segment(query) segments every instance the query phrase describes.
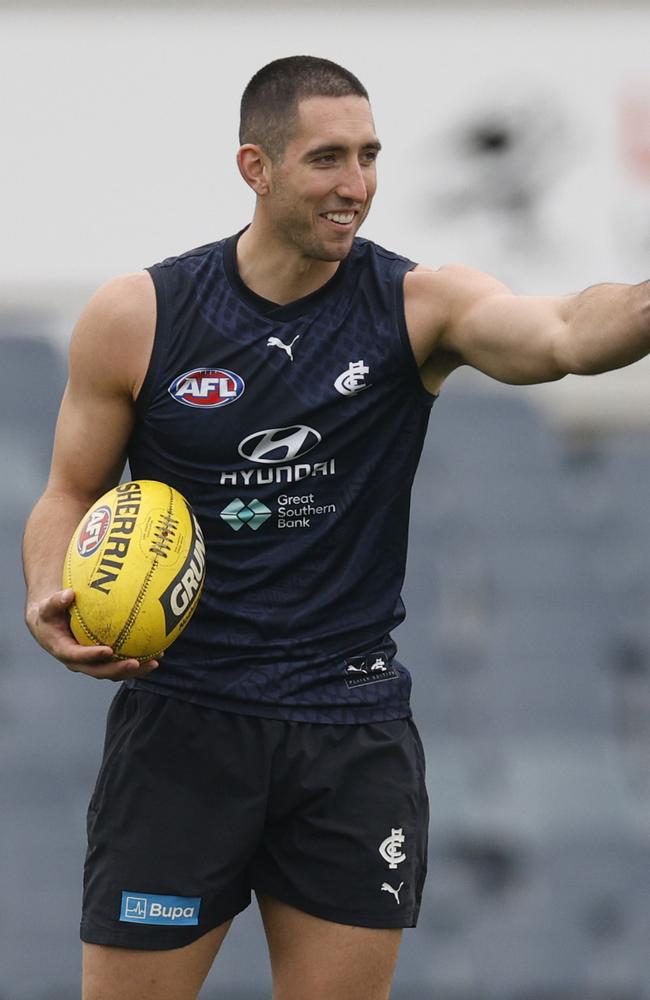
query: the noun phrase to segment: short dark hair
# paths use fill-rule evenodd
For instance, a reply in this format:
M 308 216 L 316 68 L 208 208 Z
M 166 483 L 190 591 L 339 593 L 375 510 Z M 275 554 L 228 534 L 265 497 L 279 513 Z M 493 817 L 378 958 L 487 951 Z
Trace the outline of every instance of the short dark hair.
M 367 90 L 352 73 L 341 66 L 327 59 L 302 55 L 278 59 L 261 68 L 250 80 L 242 94 L 239 137 L 240 144 L 253 143 L 262 147 L 272 160 L 279 161 L 295 128 L 299 101 L 316 96 L 337 97 L 356 95 L 369 100 Z

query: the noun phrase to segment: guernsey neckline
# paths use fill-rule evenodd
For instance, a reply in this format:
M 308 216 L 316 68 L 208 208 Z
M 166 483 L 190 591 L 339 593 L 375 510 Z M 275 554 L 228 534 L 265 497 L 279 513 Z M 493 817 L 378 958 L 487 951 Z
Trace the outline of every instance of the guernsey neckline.
M 226 275 L 234 291 L 256 311 L 267 318 L 280 321 L 287 321 L 304 315 L 322 300 L 329 296 L 334 289 L 339 287 L 346 273 L 349 256 L 342 260 L 333 276 L 319 288 L 305 296 L 285 304 L 279 304 L 260 296 L 247 286 L 242 280 L 237 267 L 236 251 L 238 240 L 248 226 L 239 232 L 229 237 L 225 241 L 223 258 Z

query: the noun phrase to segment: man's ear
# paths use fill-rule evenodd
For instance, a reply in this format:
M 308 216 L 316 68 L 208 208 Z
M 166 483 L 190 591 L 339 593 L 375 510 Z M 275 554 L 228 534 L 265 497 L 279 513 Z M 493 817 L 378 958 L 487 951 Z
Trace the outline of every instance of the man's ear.
M 270 159 L 260 146 L 253 144 L 245 144 L 237 151 L 237 164 L 241 175 L 245 181 L 255 192 L 259 196 L 264 196 L 269 192 Z

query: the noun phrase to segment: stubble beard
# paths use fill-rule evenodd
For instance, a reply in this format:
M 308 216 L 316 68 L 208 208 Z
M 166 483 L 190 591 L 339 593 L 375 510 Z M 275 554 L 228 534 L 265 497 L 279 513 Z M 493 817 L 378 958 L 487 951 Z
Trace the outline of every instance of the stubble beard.
M 343 261 L 349 254 L 361 224 L 365 221 L 370 205 L 366 206 L 360 220 L 349 237 L 337 247 L 336 243 L 327 245 L 315 234 L 311 217 L 308 221 L 295 214 L 295 204 L 290 196 L 286 197 L 285 192 L 276 190 L 276 203 L 273 221 L 277 230 L 288 245 L 298 250 L 303 257 L 311 260 L 330 263 Z
M 299 251 L 303 257 L 320 262 L 339 262 L 345 259 L 349 254 L 361 223 L 355 227 L 350 237 L 338 246 L 325 244 L 314 232 L 309 224 L 297 225 L 289 220 L 279 223 L 278 228 L 288 243 Z

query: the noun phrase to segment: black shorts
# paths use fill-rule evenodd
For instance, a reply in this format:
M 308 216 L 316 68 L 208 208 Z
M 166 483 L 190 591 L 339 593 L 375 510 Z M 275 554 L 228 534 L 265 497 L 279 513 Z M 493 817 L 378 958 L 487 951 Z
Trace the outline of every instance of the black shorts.
M 278 721 L 214 710 L 123 686 L 110 707 L 103 761 L 88 812 L 88 851 L 85 865 L 82 940 L 91 943 L 149 949 L 181 948 L 244 909 L 250 902 L 252 888 L 315 916 L 345 924 L 376 928 L 415 926 L 426 872 L 428 813 L 422 746 L 412 720 L 344 725 Z

